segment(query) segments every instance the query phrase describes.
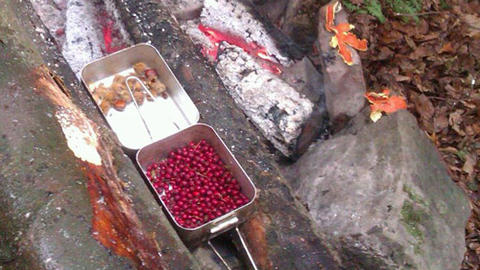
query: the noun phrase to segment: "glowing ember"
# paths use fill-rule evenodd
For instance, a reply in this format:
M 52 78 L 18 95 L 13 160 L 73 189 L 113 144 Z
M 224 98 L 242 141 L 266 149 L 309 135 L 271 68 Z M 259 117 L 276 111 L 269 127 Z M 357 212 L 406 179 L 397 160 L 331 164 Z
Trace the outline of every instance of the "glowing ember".
M 208 57 L 211 59 L 217 59 L 219 46 L 222 41 L 228 42 L 229 44 L 234 45 L 243 49 L 243 50 L 257 59 L 261 62 L 262 67 L 276 74 L 280 74 L 282 71 L 279 65 L 268 53 L 267 49 L 261 46 L 254 42 L 247 42 L 241 38 L 237 36 L 231 34 L 223 33 L 222 32 L 206 26 L 199 24 L 198 26 L 199 30 L 205 34 L 213 45 L 213 48 L 209 49 L 204 47 L 202 50 L 202 54 L 206 57 Z
M 113 20 L 106 12 L 102 12 L 102 16 L 100 16 L 99 20 L 102 27 L 102 32 L 104 40 L 105 49 L 105 53 L 109 54 L 117 51 L 126 47 L 126 45 L 122 44 L 118 46 L 113 46 L 114 40 L 115 35 L 117 35 L 118 29 L 115 29 Z

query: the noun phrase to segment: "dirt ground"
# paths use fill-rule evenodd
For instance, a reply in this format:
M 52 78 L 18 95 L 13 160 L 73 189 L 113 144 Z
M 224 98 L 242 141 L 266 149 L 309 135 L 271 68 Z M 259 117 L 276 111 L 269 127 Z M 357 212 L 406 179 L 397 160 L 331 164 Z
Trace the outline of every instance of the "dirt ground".
M 354 32 L 360 37 L 369 40 L 368 51 L 360 53 L 367 85 L 368 91 L 378 91 L 386 87 L 407 98 L 409 110 L 416 115 L 419 124 L 441 153 L 453 179 L 467 194 L 473 208 L 472 215 L 466 226 L 466 242 L 467 250 L 461 269 L 480 269 L 480 176 L 479 172 L 480 148 L 480 1 L 455 0 L 451 1 L 427 0 L 423 2 L 423 11 L 417 14 L 418 21 L 413 20 L 413 16 L 403 16 L 386 8 L 384 12 L 387 21 L 382 24 L 374 17 L 367 14 L 350 13 L 350 22 L 355 25 Z M 364 5 L 363 0 L 356 0 L 355 4 Z

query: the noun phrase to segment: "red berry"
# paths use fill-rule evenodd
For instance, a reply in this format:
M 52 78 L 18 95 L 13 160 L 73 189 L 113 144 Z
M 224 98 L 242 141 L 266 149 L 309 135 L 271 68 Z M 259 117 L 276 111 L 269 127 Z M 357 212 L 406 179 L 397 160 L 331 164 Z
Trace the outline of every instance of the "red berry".
M 199 142 L 191 142 L 186 146 L 169 153 L 167 159 L 150 164 L 147 168 L 146 176 L 153 185 L 159 194 L 166 192 L 161 198 L 165 203 L 179 225 L 190 228 L 194 228 L 218 217 L 248 203 L 249 199 L 241 192 L 241 188 L 237 181 L 232 176 L 212 147 L 204 139 Z M 153 72 L 149 70 L 145 72 Z

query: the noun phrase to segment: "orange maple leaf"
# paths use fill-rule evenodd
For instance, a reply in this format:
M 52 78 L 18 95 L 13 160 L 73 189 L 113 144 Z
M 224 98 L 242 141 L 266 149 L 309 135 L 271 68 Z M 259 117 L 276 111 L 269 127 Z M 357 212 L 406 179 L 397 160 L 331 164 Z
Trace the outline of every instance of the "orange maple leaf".
M 365 96 L 369 102 L 371 111 L 370 117 L 373 122 L 379 121 L 377 120 L 381 118 L 383 112 L 389 114 L 397 111 L 401 109 L 407 109 L 407 104 L 405 98 L 400 96 L 389 96 L 391 90 L 387 89 L 383 89 L 381 93 L 369 92 L 366 93 Z
M 326 11 L 326 22 L 325 26 L 327 31 L 335 33 L 335 36 L 331 37 L 330 46 L 334 48 L 338 46 L 338 52 L 344 61 L 348 65 L 353 65 L 353 60 L 352 55 L 350 49 L 346 45 L 358 50 L 363 51 L 367 50 L 367 40 L 363 39 L 358 39 L 354 34 L 349 32 L 350 30 L 354 29 L 354 26 L 348 23 L 340 23 L 335 26 L 334 23 L 335 12 L 342 8 L 338 4 L 336 1 L 333 5 L 328 5 Z

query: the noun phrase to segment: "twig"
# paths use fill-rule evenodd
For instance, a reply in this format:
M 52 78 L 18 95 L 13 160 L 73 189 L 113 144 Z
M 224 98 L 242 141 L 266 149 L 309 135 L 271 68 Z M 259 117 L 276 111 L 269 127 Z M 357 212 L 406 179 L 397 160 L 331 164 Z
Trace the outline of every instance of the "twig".
M 432 11 L 428 12 L 424 12 L 409 14 L 405 13 L 401 13 L 395 12 L 394 15 L 397 16 L 408 16 L 413 17 L 418 16 L 429 15 L 436 14 L 440 14 L 443 12 L 439 11 Z

